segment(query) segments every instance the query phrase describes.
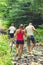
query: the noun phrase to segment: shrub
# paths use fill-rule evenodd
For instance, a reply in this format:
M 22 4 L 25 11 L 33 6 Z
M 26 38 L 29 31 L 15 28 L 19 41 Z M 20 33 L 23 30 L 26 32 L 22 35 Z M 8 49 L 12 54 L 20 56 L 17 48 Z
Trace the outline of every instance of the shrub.
M 40 28 L 37 29 L 40 34 L 40 36 L 36 33 L 34 33 L 36 41 L 38 42 L 42 41 L 40 42 L 43 42 L 43 29 L 38 29 Z
M 0 38 L 0 65 L 12 65 L 11 61 L 11 57 L 12 55 L 9 51 L 9 46 L 8 42 L 9 40 L 7 35 L 2 35 L 1 33 Z

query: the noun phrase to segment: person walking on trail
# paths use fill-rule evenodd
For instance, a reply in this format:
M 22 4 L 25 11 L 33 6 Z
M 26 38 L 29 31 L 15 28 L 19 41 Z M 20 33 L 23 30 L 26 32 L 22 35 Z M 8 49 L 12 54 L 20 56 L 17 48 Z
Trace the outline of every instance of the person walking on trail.
M 17 55 L 19 60 L 20 59 L 22 55 L 23 48 L 24 44 L 24 40 L 25 32 L 23 24 L 21 24 L 19 28 L 20 29 L 17 29 L 15 33 L 16 39 L 16 48 L 17 54 L 16 57 Z
M 25 28 L 27 33 L 26 36 L 27 34 L 27 39 L 28 51 L 30 55 L 30 39 L 31 40 L 33 44 L 32 43 L 32 48 L 31 49 L 33 49 L 35 45 L 36 41 L 35 43 L 35 40 L 33 31 L 37 32 L 39 35 L 39 33 L 32 24 L 33 23 L 29 23 L 29 25 Z
M 14 39 L 14 33 L 16 30 L 15 26 L 14 28 L 14 23 L 11 23 L 11 25 L 8 30 L 9 31 L 10 39 L 10 53 L 12 50 L 13 43 Z

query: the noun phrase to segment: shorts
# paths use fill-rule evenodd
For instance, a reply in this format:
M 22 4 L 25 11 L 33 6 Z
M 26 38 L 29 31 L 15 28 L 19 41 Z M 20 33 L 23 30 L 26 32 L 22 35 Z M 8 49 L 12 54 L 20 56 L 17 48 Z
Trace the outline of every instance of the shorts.
M 31 40 L 34 45 L 36 42 L 34 36 L 30 35 L 32 36 L 28 36 L 27 39 L 27 45 L 31 46 L 30 45 L 30 42 Z
M 17 40 L 16 43 L 19 44 L 24 44 L 24 40 Z
M 14 33 L 10 33 L 9 36 L 10 34 L 10 38 L 14 38 Z

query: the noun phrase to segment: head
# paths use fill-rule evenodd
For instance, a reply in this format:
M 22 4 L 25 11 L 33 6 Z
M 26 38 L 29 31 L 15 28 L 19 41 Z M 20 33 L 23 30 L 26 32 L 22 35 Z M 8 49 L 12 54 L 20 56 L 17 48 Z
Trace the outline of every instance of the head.
M 14 23 L 11 23 L 11 26 L 14 26 Z
M 21 23 L 19 28 L 21 29 L 24 29 L 24 25 L 22 24 Z
M 29 23 L 29 25 L 32 25 L 32 23 Z

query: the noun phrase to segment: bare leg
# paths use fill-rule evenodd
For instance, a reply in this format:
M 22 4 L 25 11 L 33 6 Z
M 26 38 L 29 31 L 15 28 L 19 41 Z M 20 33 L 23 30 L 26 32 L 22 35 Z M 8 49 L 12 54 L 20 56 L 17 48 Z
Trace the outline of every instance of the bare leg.
M 30 53 L 30 46 L 28 46 L 28 50 Z
M 32 48 L 30 49 L 33 49 L 35 45 L 36 44 L 32 44 Z
M 18 50 L 19 44 L 16 44 L 16 49 L 18 55 Z
M 33 42 L 31 49 L 33 49 L 35 45 L 36 41 L 35 43 L 35 39 L 33 35 L 31 38 L 32 44 Z
M 10 38 L 10 53 L 12 51 L 13 43 L 13 38 Z
M 30 55 L 30 38 L 28 36 L 27 40 L 28 52 Z
M 23 48 L 23 44 L 18 45 L 20 46 L 19 53 L 20 58 L 22 55 Z

